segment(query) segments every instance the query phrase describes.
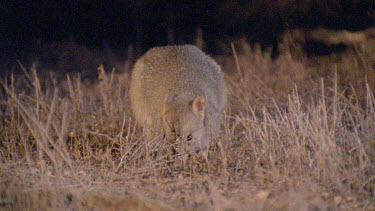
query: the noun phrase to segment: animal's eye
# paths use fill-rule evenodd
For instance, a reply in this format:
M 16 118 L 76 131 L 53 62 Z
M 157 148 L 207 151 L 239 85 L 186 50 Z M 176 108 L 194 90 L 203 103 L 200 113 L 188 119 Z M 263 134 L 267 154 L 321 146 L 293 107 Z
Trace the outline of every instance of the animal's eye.
M 187 137 L 187 141 L 191 141 L 193 139 L 192 134 L 189 134 Z

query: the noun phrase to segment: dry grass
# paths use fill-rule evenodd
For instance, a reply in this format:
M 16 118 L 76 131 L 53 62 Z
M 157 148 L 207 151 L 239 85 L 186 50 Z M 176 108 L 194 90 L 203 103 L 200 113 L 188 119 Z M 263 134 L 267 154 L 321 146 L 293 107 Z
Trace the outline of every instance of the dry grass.
M 229 104 L 223 119 L 221 136 L 207 151 L 203 156 L 193 155 L 189 156 L 183 152 L 173 155 L 168 153 L 168 144 L 159 136 L 147 137 L 145 132 L 136 127 L 130 113 L 127 100 L 129 77 L 126 72 L 121 75 L 107 74 L 99 67 L 99 82 L 95 84 L 82 82 L 81 78 L 68 76 L 58 85 L 52 82 L 63 79 L 51 77 L 49 85 L 42 88 L 36 69 L 25 70 L 25 79 L 19 87 L 12 77 L 1 81 L 7 97 L 1 101 L 0 150 L 0 208 L 13 209 L 94 209 L 123 210 L 224 209 L 252 209 L 261 210 L 276 209 L 295 210 L 318 209 L 375 209 L 375 105 L 373 83 L 365 83 L 364 89 L 358 90 L 343 85 L 340 62 L 333 73 L 322 78 L 306 58 L 297 60 L 286 50 L 275 62 L 270 55 L 242 44 L 244 51 L 231 58 L 217 58 L 227 71 L 236 70 L 226 78 L 230 89 Z M 374 73 L 373 66 L 368 65 L 364 72 Z M 362 100 L 358 98 L 357 92 L 364 93 Z M 355 75 L 364 69 L 352 69 Z M 366 57 L 365 63 L 375 62 Z M 345 58 L 342 62 L 351 62 Z

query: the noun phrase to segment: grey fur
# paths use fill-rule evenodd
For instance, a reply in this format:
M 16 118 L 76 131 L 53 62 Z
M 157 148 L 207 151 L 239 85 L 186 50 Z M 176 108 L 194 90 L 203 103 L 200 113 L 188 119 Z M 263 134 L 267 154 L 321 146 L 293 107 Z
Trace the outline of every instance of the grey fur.
M 164 133 L 168 141 L 174 143 L 177 139 L 186 142 L 189 152 L 196 151 L 206 148 L 211 139 L 215 137 L 218 133 L 220 125 L 221 114 L 225 106 L 227 99 L 227 88 L 224 76 L 219 65 L 212 59 L 195 46 L 189 45 L 157 47 L 151 49 L 142 57 L 135 64 L 130 85 L 130 100 L 132 110 L 136 119 L 139 124 L 148 126 L 156 131 Z

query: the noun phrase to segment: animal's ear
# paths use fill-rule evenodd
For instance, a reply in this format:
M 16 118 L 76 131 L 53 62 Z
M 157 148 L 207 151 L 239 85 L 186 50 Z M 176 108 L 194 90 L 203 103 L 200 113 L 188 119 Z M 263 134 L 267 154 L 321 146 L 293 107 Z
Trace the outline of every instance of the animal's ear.
M 195 98 L 192 102 L 192 109 L 195 115 L 203 117 L 204 116 L 204 112 L 206 108 L 206 104 L 205 99 L 203 96 L 199 96 Z
M 164 100 L 163 112 L 164 114 L 168 111 L 172 104 L 173 100 L 172 96 L 170 94 L 166 94 Z

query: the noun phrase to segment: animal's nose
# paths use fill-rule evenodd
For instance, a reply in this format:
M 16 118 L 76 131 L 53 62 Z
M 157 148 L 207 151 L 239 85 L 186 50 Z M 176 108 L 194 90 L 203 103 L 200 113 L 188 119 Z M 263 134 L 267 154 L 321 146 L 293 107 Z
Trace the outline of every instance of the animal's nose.
M 194 153 L 199 155 L 203 154 L 201 153 L 204 152 L 205 147 L 194 145 L 196 146 L 190 146 L 190 148 L 189 153 L 193 154 Z

